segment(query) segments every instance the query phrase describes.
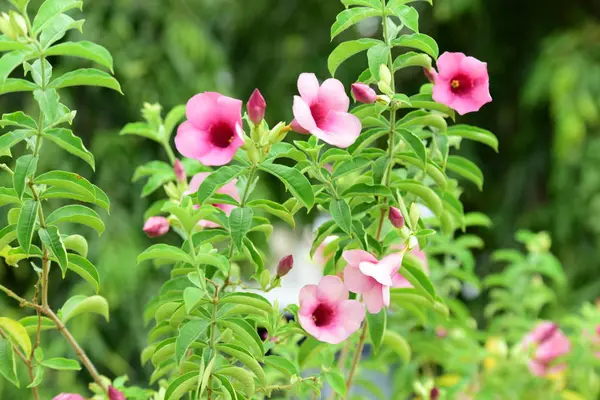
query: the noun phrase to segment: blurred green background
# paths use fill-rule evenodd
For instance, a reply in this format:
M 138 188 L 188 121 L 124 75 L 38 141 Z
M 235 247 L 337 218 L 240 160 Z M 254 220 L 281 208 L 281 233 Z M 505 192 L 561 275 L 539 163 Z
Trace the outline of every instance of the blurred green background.
M 111 215 L 107 217 L 107 230 L 99 240 L 90 233 L 90 258 L 97 265 L 103 278 L 102 293 L 111 304 L 111 324 L 94 317 L 81 319 L 71 328 L 103 372 L 109 376 L 127 374 L 134 382 L 144 385 L 150 372 L 139 366 L 139 353 L 147 341 L 142 319 L 143 307 L 164 280 L 164 272 L 136 266 L 136 255 L 151 243 L 141 232 L 142 214 L 153 199 L 139 199 L 141 185 L 130 181 L 136 165 L 165 156 L 157 144 L 116 134 L 124 123 L 138 120 L 143 101 L 162 103 L 166 110 L 201 91 L 216 90 L 245 100 L 257 86 L 268 102 L 267 119 L 272 122 L 291 119 L 291 106 L 298 73 L 314 72 L 324 80 L 328 75 L 325 59 L 336 44 L 329 41 L 329 28 L 342 6 L 338 0 L 95 0 L 85 2 L 85 34 L 73 33 L 70 38 L 92 40 L 107 47 L 114 55 L 116 75 L 126 96 L 95 88 L 79 88 L 62 93 L 70 107 L 78 110 L 74 129 L 96 156 L 98 168 L 92 180 L 107 192 L 112 201 Z M 600 116 L 600 1 L 574 0 L 567 3 L 557 0 L 437 0 L 433 9 L 424 2 L 415 3 L 421 14 L 421 31 L 437 39 L 442 51 L 460 51 L 488 62 L 493 101 L 477 113 L 458 120 L 494 131 L 501 143 L 499 155 L 484 146 L 465 143 L 460 150 L 480 165 L 487 177 L 483 193 L 468 185 L 463 197 L 466 209 L 486 212 L 494 222 L 494 229 L 477 232 L 486 240 L 486 249 L 478 255 L 478 270 L 484 275 L 492 269 L 487 256 L 493 249 L 512 245 L 516 229 L 548 230 L 553 238 L 553 249 L 565 266 L 571 284 L 568 307 L 600 296 Z M 91 177 L 90 168 L 48 145 L 41 168 L 72 169 Z M 22 294 L 34 284 L 30 269 L 0 266 L 0 281 Z M 74 291 L 87 293 L 88 289 L 75 278 L 62 281 L 54 274 L 51 303 L 57 308 Z M 60 389 L 83 390 L 87 377 L 84 371 L 78 376 L 63 373 L 52 377 L 55 387 L 47 387 L 41 398 L 49 399 Z M 420 70 L 411 69 L 398 77 L 399 90 L 411 94 L 426 80 Z M 357 56 L 341 68 L 339 78 L 349 85 L 366 66 L 366 59 Z M 28 96 L 10 95 L 0 97 L 0 112 L 33 108 Z M 378 21 L 366 21 L 338 39 L 380 34 Z M 48 334 L 44 343 L 50 353 L 71 354 L 63 342 Z M 29 392 L 10 389 L 0 380 L 0 399 L 25 399 Z M 56 71 L 81 65 L 80 61 L 53 60 Z M 4 297 L 0 304 L 1 315 L 18 313 Z M 1 10 L 7 10 L 7 1 L 0 0 Z

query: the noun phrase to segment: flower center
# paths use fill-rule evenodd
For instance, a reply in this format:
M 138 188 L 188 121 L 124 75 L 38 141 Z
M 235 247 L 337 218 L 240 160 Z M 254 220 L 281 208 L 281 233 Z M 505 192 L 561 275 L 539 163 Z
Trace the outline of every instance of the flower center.
M 320 303 L 315 309 L 312 314 L 312 318 L 314 322 L 317 327 L 327 326 L 333 321 L 334 311 L 330 305 Z
M 231 126 L 225 123 L 219 123 L 212 126 L 210 130 L 210 142 L 216 147 L 223 148 L 227 148 L 232 142 L 234 138 L 234 132 Z
M 456 94 L 463 94 L 471 90 L 473 85 L 472 81 L 468 76 L 462 75 L 457 75 L 450 81 L 451 91 Z
M 314 120 L 315 120 L 317 126 L 319 126 L 324 122 L 327 117 L 329 110 L 325 107 L 318 103 L 316 103 L 310 106 L 310 110 Z

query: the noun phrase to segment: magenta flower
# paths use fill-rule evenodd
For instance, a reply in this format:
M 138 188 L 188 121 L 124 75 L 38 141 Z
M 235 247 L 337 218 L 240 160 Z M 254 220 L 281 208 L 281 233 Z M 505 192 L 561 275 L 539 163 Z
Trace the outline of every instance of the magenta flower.
M 392 288 L 413 288 L 413 285 L 398 271 L 392 277 Z M 423 265 L 423 270 L 428 276 L 430 272 L 426 254 L 422 251 L 415 247 L 410 253 L 418 257 L 421 261 Z
M 336 344 L 345 340 L 353 333 L 359 329 L 365 316 L 364 306 L 358 300 L 349 300 L 349 293 L 339 277 L 329 275 L 322 277 L 318 285 L 307 285 L 302 288 L 299 295 L 299 323 L 305 330 L 319 341 Z
M 52 399 L 54 400 L 85 400 L 85 398 L 78 394 L 77 394 L 62 393 L 57 396 Z
M 302 73 L 298 80 L 298 89 L 301 96 L 294 96 L 293 113 L 295 118 L 292 122 L 293 129 L 300 133 L 310 133 L 327 143 L 342 148 L 346 148 L 355 142 L 361 131 L 362 127 L 359 119 L 348 112 L 350 100 L 345 91 L 343 84 L 337 79 L 328 79 L 320 85 L 314 73 Z
M 354 83 L 351 87 L 352 92 L 356 101 L 367 104 L 373 104 L 377 99 L 377 93 L 369 86 L 365 84 L 361 83 Z
M 363 299 L 368 311 L 373 314 L 377 313 L 385 306 L 389 306 L 390 302 L 390 288 L 393 283 L 392 277 L 396 274 L 402 263 L 403 253 L 397 253 L 387 256 L 380 261 L 368 252 L 361 250 L 344 251 L 342 255 L 348 264 L 344 270 L 344 283 L 349 290 L 363 295 Z
M 174 165 L 174 172 L 177 180 L 181 182 L 185 182 L 187 181 L 187 177 L 185 169 L 182 162 L 178 159 L 176 159 Z
M 521 344 L 525 350 L 533 350 L 532 356 L 529 362 L 529 368 L 531 373 L 537 376 L 543 376 L 562 371 L 566 368 L 566 363 L 553 363 L 556 359 L 569 353 L 571 346 L 569 339 L 563 334 L 555 323 L 544 321 L 536 326 L 533 331 L 526 335 Z
M 126 399 L 123 393 L 122 393 L 113 387 L 111 385 L 109 388 L 108 394 L 109 400 L 126 400 Z
M 478 111 L 483 105 L 492 101 L 489 90 L 489 78 L 487 68 L 487 63 L 482 62 L 472 57 L 468 57 L 462 53 L 454 53 L 446 52 L 439 57 L 437 62 L 438 70 L 437 74 L 434 70 L 427 71 L 434 77 L 433 98 L 436 102 L 441 103 L 455 110 L 462 115 L 471 112 Z
M 244 144 L 241 113 L 242 101 L 211 92 L 206 92 L 194 96 L 188 102 L 186 108 L 187 121 L 180 125 L 175 140 L 176 149 L 186 157 L 196 159 L 206 165 L 223 165 L 229 163 L 238 149 Z
M 143 231 L 145 232 L 147 236 L 152 238 L 161 236 L 165 234 L 169 231 L 170 224 L 166 217 L 159 216 L 155 216 L 149 218 L 145 223 L 143 227 Z
M 202 183 L 210 174 L 209 172 L 202 172 L 195 175 L 192 178 L 189 185 L 189 189 L 183 195 L 190 195 L 196 193 Z M 217 190 L 217 193 L 225 194 L 230 196 L 239 202 L 240 200 L 240 195 L 236 186 L 237 180 L 234 179 Z M 212 205 L 222 210 L 229 216 L 231 212 L 236 206 L 228 204 L 214 204 Z M 200 220 L 199 225 L 206 228 L 213 228 L 220 227 L 220 225 L 211 221 L 205 220 Z
M 260 124 L 264 118 L 266 107 L 266 103 L 264 98 L 259 90 L 255 89 L 248 101 L 247 105 L 247 109 L 248 115 L 251 121 L 256 125 Z

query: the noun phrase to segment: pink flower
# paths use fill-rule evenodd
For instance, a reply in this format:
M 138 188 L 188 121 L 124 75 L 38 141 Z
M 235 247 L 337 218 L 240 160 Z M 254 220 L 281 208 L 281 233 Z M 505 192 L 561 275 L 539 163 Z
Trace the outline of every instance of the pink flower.
M 145 232 L 147 236 L 152 238 L 161 236 L 165 234 L 169 231 L 170 224 L 166 217 L 159 216 L 155 216 L 149 218 L 145 223 L 143 227 L 143 231 Z
M 462 115 L 471 112 L 477 111 L 485 104 L 492 101 L 489 91 L 489 78 L 487 70 L 487 63 L 482 62 L 472 57 L 468 57 L 461 53 L 454 53 L 446 52 L 439 57 L 437 62 L 438 70 L 436 74 L 434 70 L 428 71 L 434 76 L 433 98 L 436 102 L 444 104 L 453 109 Z
M 266 107 L 266 103 L 264 98 L 259 90 L 255 89 L 248 101 L 247 105 L 247 109 L 248 115 L 251 121 L 256 125 L 260 124 L 264 118 Z
M 393 284 L 392 277 L 398 270 L 402 264 L 403 253 L 396 253 L 388 256 L 379 261 L 374 256 L 367 252 L 362 250 L 345 251 L 342 255 L 348 264 L 344 270 L 344 282 L 349 290 L 353 292 L 362 294 L 366 306 L 368 311 L 373 314 L 377 313 L 385 306 L 389 306 L 390 302 L 390 288 Z
M 123 393 L 122 393 L 113 387 L 111 385 L 109 388 L 108 394 L 109 400 L 126 400 L 126 399 Z
M 372 88 L 365 84 L 361 83 L 354 83 L 351 87 L 352 92 L 356 101 L 367 104 L 373 104 L 377 99 L 377 94 Z
M 310 133 L 329 144 L 342 148 L 346 148 L 355 142 L 361 131 L 362 127 L 359 119 L 348 112 L 350 100 L 345 91 L 343 84 L 337 79 L 328 79 L 320 85 L 314 73 L 302 73 L 298 80 L 298 89 L 301 96 L 294 96 L 293 113 L 295 118 L 292 122 L 293 129 L 300 133 Z
M 187 181 L 187 177 L 185 169 L 182 162 L 178 159 L 176 159 L 174 165 L 174 172 L 177 180 L 181 182 L 185 182 Z
M 52 399 L 55 400 L 86 400 L 81 395 L 77 394 L 74 394 L 62 393 Z
M 186 157 L 196 159 L 206 165 L 223 165 L 229 163 L 238 149 L 244 143 L 241 117 L 242 101 L 211 92 L 206 92 L 194 96 L 188 102 L 186 108 L 187 121 L 180 125 L 175 140 L 176 147 L 180 153 Z
M 413 288 L 413 285 L 399 272 L 397 272 L 393 275 L 392 280 L 393 282 L 392 287 L 397 288 Z M 426 254 L 422 251 L 415 248 L 410 253 L 418 257 L 421 261 L 423 265 L 423 270 L 428 276 L 430 272 Z
M 565 362 L 557 364 L 553 363 L 556 359 L 569 353 L 571 346 L 569 339 L 561 332 L 557 325 L 551 322 L 546 321 L 537 325 L 533 331 L 526 335 L 522 342 L 521 346 L 526 350 L 534 349 L 529 365 L 530 372 L 537 376 L 544 376 L 564 370 L 566 366 Z
M 365 316 L 364 306 L 358 300 L 349 300 L 349 293 L 339 277 L 329 275 L 322 277 L 318 285 L 307 285 L 302 288 L 299 295 L 299 323 L 307 332 L 318 340 L 332 344 L 336 344 L 345 340 L 353 333 L 359 329 Z
M 202 172 L 197 174 L 191 179 L 188 190 L 184 192 L 184 195 L 190 195 L 196 193 L 202 183 L 210 174 L 209 172 Z M 240 200 L 240 195 L 236 186 L 237 180 L 234 179 L 217 190 L 217 193 L 225 194 L 230 196 L 239 202 Z M 214 204 L 212 205 L 222 210 L 229 216 L 231 212 L 236 206 L 228 204 Z M 220 225 L 211 221 L 205 220 L 200 220 L 199 225 L 206 228 L 213 228 L 220 227 Z

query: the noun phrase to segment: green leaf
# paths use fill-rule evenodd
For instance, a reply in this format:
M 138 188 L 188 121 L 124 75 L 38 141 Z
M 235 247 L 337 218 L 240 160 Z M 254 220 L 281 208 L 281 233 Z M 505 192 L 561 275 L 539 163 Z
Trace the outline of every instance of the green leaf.
M 10 151 L 12 147 L 19 143 L 25 139 L 34 136 L 37 132 L 30 129 L 19 129 L 3 134 L 0 138 L 0 155 L 11 155 Z
M 66 222 L 82 224 L 90 227 L 96 230 L 99 235 L 100 235 L 104 232 L 105 226 L 103 222 L 95 211 L 85 206 L 79 205 L 67 205 L 56 210 L 49 215 L 46 219 L 46 224 L 57 224 Z
M 12 344 L 7 340 L 0 336 L 0 374 L 18 388 L 20 386 L 16 370 L 16 364 L 14 356 Z
M 179 105 L 172 108 L 166 116 L 164 122 L 164 135 L 163 140 L 168 142 L 176 125 L 185 117 L 186 109 L 186 105 Z
M 437 60 L 439 52 L 439 48 L 437 44 L 434 39 L 427 35 L 419 33 L 415 33 L 411 35 L 405 35 L 393 40 L 391 44 L 394 46 L 399 46 L 413 48 L 424 52 L 429 55 L 433 58 Z
M 206 320 L 192 320 L 183 325 L 179 331 L 176 342 L 175 349 L 176 361 L 179 365 L 184 358 L 189 347 L 203 334 L 210 322 Z
M 476 164 L 469 160 L 463 157 L 457 156 L 449 156 L 447 162 L 446 166 L 448 170 L 452 171 L 476 184 L 481 192 L 483 184 L 484 178 L 483 173 Z
M 435 290 L 430 280 L 420 268 L 414 264 L 410 262 L 410 258 L 407 256 L 405 256 L 400 272 L 413 286 L 417 290 L 432 300 L 436 298 Z
M 205 296 L 206 292 L 195 287 L 188 287 L 184 289 L 183 296 L 184 303 L 186 310 L 186 314 L 190 314 L 194 308 L 198 305 Z
M 498 140 L 494 134 L 489 131 L 480 128 L 467 125 L 459 124 L 448 128 L 447 135 L 450 136 L 456 136 L 486 144 L 497 152 L 498 152 Z
M 69 56 L 82 58 L 90 60 L 107 68 L 112 72 L 113 70 L 113 60 L 109 51 L 104 47 L 89 41 L 81 41 L 79 42 L 65 42 L 51 47 L 45 51 L 45 56 Z
M 340 395 L 345 397 L 347 392 L 346 381 L 343 374 L 337 369 L 335 369 L 324 373 L 324 375 L 327 382 L 336 393 Z
M 161 161 L 151 161 L 147 163 L 137 167 L 132 178 L 132 182 L 135 182 L 144 177 L 158 174 L 165 175 L 169 175 L 175 180 L 175 176 L 173 171 L 173 167 L 169 164 L 165 162 Z
M 343 192 L 342 196 L 345 197 L 370 196 L 380 196 L 387 197 L 392 195 L 391 191 L 386 186 L 377 184 L 373 185 L 368 184 L 364 183 L 359 183 L 352 186 Z
M 419 29 L 419 25 L 418 21 L 419 19 L 419 15 L 417 11 L 412 7 L 404 5 L 398 4 L 388 4 L 387 9 L 400 19 L 403 24 L 407 27 L 414 32 L 418 33 Z
M 217 350 L 228 355 L 237 359 L 255 374 L 259 381 L 263 384 L 266 382 L 266 377 L 264 372 L 261 366 L 251 354 L 244 349 L 240 347 L 230 344 L 217 344 Z
M 300 371 L 298 366 L 288 359 L 284 357 L 274 355 L 270 355 L 264 359 L 264 363 L 280 371 L 288 376 L 292 376 L 295 375 L 300 376 Z
M 0 95 L 10 93 L 28 91 L 33 91 L 40 88 L 34 83 L 23 79 L 9 78 L 2 83 L 0 81 Z
M 229 269 L 229 263 L 227 258 L 219 254 L 214 250 L 212 250 L 203 252 L 201 251 L 196 254 L 196 264 L 205 264 L 214 266 L 218 268 L 222 272 L 227 276 Z
M 48 226 L 44 229 L 42 228 L 38 230 L 38 234 L 42 243 L 47 247 L 57 260 L 60 268 L 62 269 L 63 278 L 66 274 L 68 263 L 67 255 L 66 250 L 60 236 L 58 229 L 54 226 Z
M 108 302 L 103 297 L 96 295 L 88 297 L 83 295 L 77 295 L 68 299 L 60 310 L 60 318 L 63 324 L 66 324 L 69 320 L 82 313 L 95 313 L 104 317 L 108 323 L 109 319 L 109 309 Z
M 52 358 L 41 361 L 41 365 L 47 368 L 58 370 L 81 370 L 80 364 L 75 360 L 68 359 L 64 358 Z
M 4 84 L 7 80 L 9 76 L 17 66 L 21 65 L 25 60 L 28 52 L 20 51 L 11 51 L 13 52 L 5 53 L 0 59 L 0 85 Z
M 329 210 L 335 223 L 346 233 L 351 236 L 352 234 L 352 217 L 350 209 L 348 205 L 345 200 L 339 199 L 333 199 L 330 203 Z
M 257 309 L 270 314 L 273 312 L 273 307 L 269 301 L 263 297 L 257 294 L 245 292 L 234 292 L 226 295 L 221 298 L 219 302 L 221 304 L 237 304 L 246 305 Z
M 230 382 L 224 380 L 224 376 L 228 376 L 235 379 L 240 383 L 248 397 L 252 398 L 256 390 L 254 380 L 254 375 L 250 372 L 245 369 L 238 367 L 227 367 L 220 369 L 216 375 L 222 383 L 229 383 L 230 386 L 232 384 Z M 244 399 L 239 393 L 237 396 L 238 399 L 242 400 Z
M 0 250 L 1 250 L 6 246 L 8 245 L 17 238 L 16 225 L 9 225 L 0 230 Z
M 383 344 L 385 347 L 389 347 L 393 350 L 398 354 L 405 364 L 409 363 L 411 359 L 411 349 L 409 345 L 405 339 L 400 335 L 392 330 L 386 330 L 383 339 Z
M 20 42 L 12 39 L 4 35 L 0 35 L 0 52 L 6 52 L 16 50 L 27 50 L 31 49 L 31 46 L 25 43 Z
M 278 178 L 294 196 L 296 198 L 301 201 L 306 208 L 309 209 L 313 207 L 315 200 L 313 189 L 308 179 L 303 175 L 297 169 L 278 164 L 273 164 L 265 163 L 259 166 L 260 169 Z
M 31 69 L 31 75 L 35 83 L 41 87 L 46 87 L 50 80 L 52 76 L 53 67 L 45 58 L 43 63 L 38 59 L 33 62 L 30 67 L 26 65 L 26 69 Z
M 254 351 L 256 357 L 262 359 L 265 352 L 261 338 L 259 337 L 256 329 L 246 321 L 240 318 L 227 318 L 219 321 L 220 325 L 221 325 L 232 330 L 233 332 L 239 339 L 246 346 Z
M 408 52 L 399 56 L 394 60 L 393 64 L 393 68 L 394 72 L 407 67 L 416 66 L 424 68 L 428 70 L 432 68 L 432 59 L 428 55 L 420 53 L 412 52 Z
M 0 329 L 7 335 L 9 340 L 15 345 L 21 348 L 23 354 L 29 355 L 32 351 L 32 345 L 31 340 L 24 326 L 20 322 L 4 317 L 0 317 Z
M 194 264 L 194 261 L 191 256 L 181 249 L 180 248 L 165 244 L 156 244 L 147 249 L 138 256 L 137 260 L 138 264 L 144 261 L 154 259 L 160 259 L 167 260 L 173 262 L 183 262 L 191 264 Z
M 381 9 L 375 9 L 368 7 L 357 7 L 344 10 L 337 15 L 336 20 L 331 29 L 331 39 L 335 38 L 338 35 L 355 24 L 367 18 L 377 16 L 381 16 L 382 13 Z
M 443 205 L 441 200 L 439 196 L 430 188 L 417 181 L 409 180 L 403 180 L 403 181 L 392 182 L 392 187 L 399 190 L 408 192 L 413 194 L 419 197 L 424 200 L 427 206 L 439 217 L 442 213 L 443 209 Z
M 367 325 L 373 348 L 375 356 L 379 352 L 384 336 L 386 332 L 387 320 L 387 309 L 383 308 L 379 313 L 375 314 L 367 313 L 366 318 Z
M 197 371 L 192 371 L 184 374 L 178 377 L 171 382 L 167 388 L 164 399 L 167 400 L 178 400 L 182 398 L 186 393 L 192 391 L 196 388 L 199 378 Z
M 283 206 L 278 203 L 268 200 L 260 199 L 247 202 L 247 206 L 255 209 L 259 209 L 264 211 L 277 217 L 286 222 L 293 228 L 295 227 L 295 221 L 293 215 Z
M 30 335 L 34 334 L 37 330 L 38 326 L 38 316 L 28 316 L 30 317 L 25 317 L 19 320 L 19 321 L 25 328 Z M 53 321 L 45 317 L 41 317 L 41 325 L 40 327 L 41 331 L 44 331 L 56 329 L 56 326 Z
M 57 145 L 70 153 L 80 158 L 89 164 L 94 171 L 95 169 L 95 160 L 93 155 L 83 144 L 82 140 L 77 136 L 75 136 L 71 130 L 62 128 L 57 128 L 45 131 L 44 137 L 55 143 Z
M 122 135 L 133 135 L 142 137 L 153 140 L 162 144 L 162 140 L 159 136 L 157 131 L 151 128 L 148 124 L 141 122 L 127 123 L 122 129 L 119 134 Z
M 232 241 L 238 250 L 241 251 L 242 249 L 243 240 L 246 235 L 252 224 L 253 212 L 251 208 L 243 207 L 245 208 L 237 207 L 232 210 L 229 219 L 229 228 L 232 239 Z
M 224 166 L 213 172 L 202 182 L 197 192 L 197 198 L 199 203 L 202 204 L 214 194 L 220 188 L 246 171 L 243 167 L 234 165 L 230 166 Z
M 50 171 L 35 178 L 35 183 L 49 185 L 70 191 L 79 195 L 86 200 L 82 201 L 96 202 L 96 195 L 97 191 L 95 186 L 91 184 L 88 180 L 77 174 L 64 171 Z
M 46 0 L 40 7 L 32 25 L 33 32 L 37 34 L 40 30 L 44 29 L 53 18 L 62 13 L 71 9 L 77 8 L 81 10 L 83 2 L 78 0 Z
M 356 172 L 367 167 L 371 165 L 371 161 L 369 159 L 362 157 L 356 157 L 350 160 L 342 162 L 336 165 L 331 178 L 336 179 L 351 173 Z
M 253 264 L 256 269 L 256 273 L 259 274 L 264 270 L 264 261 L 261 254 L 252 241 L 247 237 L 244 240 L 244 253 L 249 261 Z
M 79 69 L 68 73 L 67 73 L 55 79 L 50 83 L 49 87 L 57 89 L 74 86 L 98 86 L 112 89 L 122 94 L 121 88 L 117 80 L 107 73 L 103 71 L 95 69 Z
M 76 29 L 81 32 L 85 20 L 77 20 L 77 21 L 65 14 L 58 14 L 48 21 L 40 36 L 40 43 L 43 48 L 46 49 L 51 45 L 65 36 L 66 32 L 72 29 Z
M 147 197 L 168 182 L 174 179 L 174 174 L 171 172 L 167 174 L 157 174 L 150 177 L 150 178 L 143 187 L 141 197 Z
M 9 126 L 14 126 L 28 129 L 37 130 L 38 127 L 36 121 L 28 115 L 20 111 L 12 113 L 8 114 L 3 114 L 0 122 L 0 126 L 4 127 Z
M 379 40 L 363 38 L 356 40 L 344 42 L 337 46 L 330 55 L 328 59 L 328 67 L 329 71 L 333 77 L 341 64 L 349 58 L 376 45 L 384 43 Z
M 38 158 L 31 155 L 24 155 L 17 160 L 13 177 L 13 183 L 15 191 L 19 199 L 22 199 L 24 194 L 27 181 L 36 171 L 37 167 Z
M 17 224 L 17 238 L 20 245 L 26 253 L 28 253 L 31 245 L 39 207 L 39 203 L 33 200 L 28 200 L 23 203 Z
M 381 4 L 379 0 L 341 0 L 343 5 L 347 7 L 352 6 L 363 6 L 372 7 L 377 9 L 381 9 Z
M 44 115 L 44 119 L 45 125 L 49 125 L 54 123 L 60 119 L 62 115 L 61 116 L 60 99 L 58 93 L 55 89 L 47 88 L 43 91 L 39 89 L 34 91 L 34 97 Z
M 31 383 L 27 386 L 27 388 L 31 388 L 39 386 L 42 382 L 44 377 L 44 368 L 39 364 L 35 367 L 35 371 L 34 378 Z M 36 349 L 41 351 L 41 348 Z
M 21 200 L 18 198 L 15 190 L 11 188 L 0 187 L 0 207 L 9 204 L 21 204 Z
M 466 227 L 475 226 L 487 227 L 491 227 L 493 224 L 489 217 L 482 213 L 476 212 L 466 213 L 464 217 L 464 222 Z
M 382 64 L 387 64 L 390 52 L 390 48 L 384 44 L 379 44 L 370 48 L 369 47 L 367 54 L 369 69 L 373 78 L 377 81 L 381 80 L 380 79 L 380 68 Z
M 425 146 L 421 140 L 415 135 L 410 131 L 406 129 L 398 129 L 397 132 L 401 135 L 403 139 L 409 146 L 413 150 L 417 157 L 421 160 L 424 165 L 427 165 L 427 154 Z
M 100 278 L 97 270 L 95 266 L 89 261 L 85 258 L 79 255 L 71 253 L 67 253 L 68 263 L 68 268 L 77 274 L 93 286 L 96 293 L 98 293 L 100 289 Z

